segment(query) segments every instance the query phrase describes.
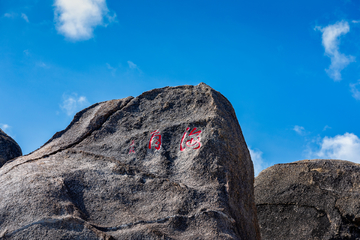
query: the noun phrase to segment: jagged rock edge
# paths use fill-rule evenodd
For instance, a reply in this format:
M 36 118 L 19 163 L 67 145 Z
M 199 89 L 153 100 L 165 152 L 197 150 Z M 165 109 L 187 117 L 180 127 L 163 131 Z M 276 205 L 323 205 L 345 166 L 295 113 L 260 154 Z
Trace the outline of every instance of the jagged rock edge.
M 130 98 L 123 106 L 111 111 L 109 111 L 109 114 L 105 115 L 104 120 L 99 126 L 99 127 L 95 128 L 84 135 L 82 138 L 75 142 L 59 149 L 50 153 L 42 155 L 42 156 L 36 158 L 30 159 L 18 164 L 11 167 L 8 171 L 4 173 L 4 175 L 16 167 L 24 164 L 30 162 L 49 157 L 50 156 L 68 149 L 72 148 L 80 143 L 93 133 L 95 131 L 101 128 L 112 115 L 126 107 L 131 101 L 134 97 L 127 97 Z M 79 119 L 75 117 L 81 115 L 87 110 L 98 105 L 101 103 L 97 103 L 77 113 L 72 121 L 66 129 L 59 132 L 55 133 L 53 137 L 45 143 L 42 147 L 49 143 L 54 139 L 58 138 L 59 137 L 75 123 L 75 119 L 77 120 Z M 38 150 L 38 149 L 34 151 L 24 156 L 27 156 L 34 152 Z M 16 159 L 16 158 L 11 161 L 6 162 L 4 165 L 9 163 Z M 59 136 L 57 135 L 62 134 Z
M 89 136 L 95 131 L 101 128 L 106 121 L 114 114 L 118 111 L 123 109 L 127 107 L 133 100 L 137 101 L 141 100 L 138 98 L 144 97 L 155 92 L 156 93 L 163 89 L 168 88 L 178 88 L 174 87 L 166 86 L 168 87 L 153 89 L 145 92 L 135 98 L 131 96 L 122 99 L 126 101 L 123 106 L 111 111 L 109 111 L 110 113 L 98 127 L 90 131 L 77 141 L 73 143 L 59 149 L 48 154 L 45 154 L 37 158 L 29 159 L 10 168 L 5 174 L 6 174 L 14 168 L 23 164 L 41 159 L 41 158 L 45 158 L 67 149 L 71 148 L 80 143 Z M 75 124 L 76 121 L 81 118 L 82 115 L 88 110 L 108 101 L 104 101 L 102 102 L 96 103 L 86 108 L 75 114 L 74 118 L 68 126 L 64 130 L 57 132 L 45 143 L 42 146 L 28 154 L 22 156 L 27 156 L 35 152 L 40 149 L 53 140 L 60 137 Z M 17 157 L 5 163 L 4 166 L 9 163 L 14 161 Z M 216 90 L 211 89 L 212 98 L 214 99 L 213 92 Z M 202 82 L 196 86 L 204 85 L 209 86 Z M 232 106 L 228 99 L 222 98 L 227 101 L 230 106 Z M 237 121 L 237 119 L 235 112 L 232 112 L 232 113 Z M 183 85 L 187 87 L 192 85 Z M 241 127 L 240 132 L 242 135 Z

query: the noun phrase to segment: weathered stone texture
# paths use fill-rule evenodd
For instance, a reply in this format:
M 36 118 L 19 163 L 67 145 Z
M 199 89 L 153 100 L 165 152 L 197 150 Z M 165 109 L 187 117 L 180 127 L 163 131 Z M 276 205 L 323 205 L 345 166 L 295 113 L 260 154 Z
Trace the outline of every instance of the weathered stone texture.
M 7 161 L 22 155 L 22 153 L 21 149 L 17 143 L 10 137 L 4 132 L 0 129 L 0 167 L 2 167 Z
M 21 157 L 3 166 L 0 170 L 0 238 L 9 239 L 55 239 L 241 239 L 245 240 L 260 239 L 253 193 L 253 168 L 249 153 L 233 109 L 228 100 L 205 84 L 194 86 L 168 87 L 143 93 L 140 97 L 108 101 L 94 105 L 78 113 L 71 124 L 64 131 L 57 133 L 41 148 L 29 155 Z M 190 132 L 195 129 L 201 133 L 190 136 Z M 183 138 L 184 151 L 180 151 L 180 143 Z M 157 142 L 159 138 L 161 134 L 161 146 Z
M 351 162 L 338 160 L 305 160 L 287 164 L 277 164 L 261 172 L 255 180 L 255 196 L 261 235 L 263 240 L 277 239 L 300 240 L 311 239 L 332 240 L 341 239 L 350 240 L 360 239 L 360 165 Z

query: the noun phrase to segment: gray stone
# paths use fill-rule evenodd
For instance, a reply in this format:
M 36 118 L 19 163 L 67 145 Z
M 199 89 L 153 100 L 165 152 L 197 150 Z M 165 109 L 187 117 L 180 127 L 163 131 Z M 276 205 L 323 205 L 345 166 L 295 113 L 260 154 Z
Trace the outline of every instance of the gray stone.
M 135 98 L 130 97 L 96 104 L 76 114 L 73 121 L 65 130 L 55 134 L 44 146 L 29 155 L 21 157 L 3 166 L 0 170 L 0 238 L 9 239 L 184 239 L 234 239 L 251 240 L 260 239 L 253 193 L 253 167 L 250 156 L 234 111 L 229 101 L 219 93 L 204 84 L 193 86 L 167 87 L 146 92 Z
M 348 239 L 360 239 L 360 165 L 352 162 L 337 160 L 305 160 L 286 164 L 278 164 L 264 170 L 255 178 L 255 198 L 262 240 L 284 239 L 293 240 L 321 239 L 323 240 Z
M 0 129 L 0 167 L 1 167 L 9 160 L 13 159 L 22 155 L 22 153 L 21 149 L 17 143 L 10 137 L 4 132 Z

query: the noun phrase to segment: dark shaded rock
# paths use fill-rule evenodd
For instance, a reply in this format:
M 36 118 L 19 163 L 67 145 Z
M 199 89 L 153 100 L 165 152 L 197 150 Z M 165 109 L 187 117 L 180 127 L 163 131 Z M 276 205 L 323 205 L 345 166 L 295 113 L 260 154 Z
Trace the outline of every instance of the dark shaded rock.
M 58 133 L 41 148 L 29 155 L 21 157 L 3 166 L 0 170 L 0 238 L 9 239 L 49 239 L 241 239 L 245 240 L 260 239 L 253 193 L 253 168 L 249 153 L 233 109 L 229 101 L 204 83 L 196 86 L 167 87 L 146 92 L 136 98 L 129 98 L 96 104 L 78 113 L 71 124 L 63 131 Z
M 264 170 L 255 178 L 255 197 L 262 240 L 285 239 L 293 240 L 312 239 L 332 240 L 339 239 L 360 239 L 360 165 L 351 162 L 338 160 L 305 160 L 287 164 L 278 164 Z
M 22 153 L 21 149 L 17 143 L 10 137 L 4 132 L 0 129 L 0 167 L 2 167 L 7 161 L 22 155 Z

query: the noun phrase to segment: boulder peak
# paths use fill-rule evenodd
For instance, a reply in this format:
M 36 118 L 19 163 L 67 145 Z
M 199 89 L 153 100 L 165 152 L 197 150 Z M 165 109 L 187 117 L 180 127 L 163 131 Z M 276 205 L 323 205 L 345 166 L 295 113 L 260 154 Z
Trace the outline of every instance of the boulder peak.
M 10 239 L 44 239 L 44 232 L 51 239 L 70 237 L 80 239 L 227 239 L 259 240 L 260 236 L 255 209 L 253 187 L 253 167 L 248 150 L 233 108 L 230 103 L 223 95 L 203 83 L 196 86 L 167 87 L 148 91 L 135 98 L 131 97 L 95 104 L 77 114 L 71 124 L 63 131 L 56 134 L 44 146 L 30 154 L 19 158 L 0 169 L 0 212 L 5 214 L 0 224 L 0 229 L 7 229 L 2 235 Z

